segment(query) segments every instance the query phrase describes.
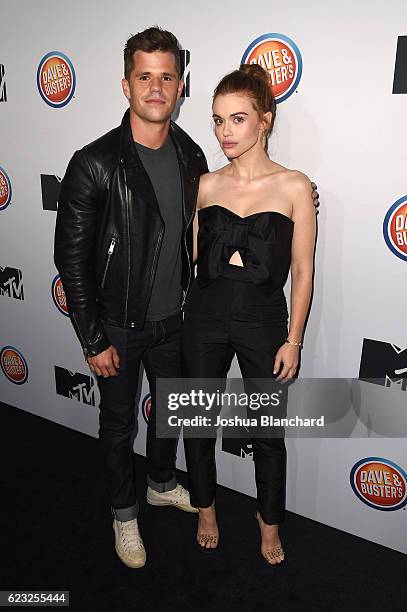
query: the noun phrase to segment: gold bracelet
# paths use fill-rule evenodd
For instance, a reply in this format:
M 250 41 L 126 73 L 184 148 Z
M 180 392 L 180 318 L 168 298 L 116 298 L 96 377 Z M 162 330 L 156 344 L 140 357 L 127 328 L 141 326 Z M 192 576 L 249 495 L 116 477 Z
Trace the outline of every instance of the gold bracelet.
M 293 346 L 297 346 L 301 348 L 303 346 L 301 341 L 299 342 L 294 342 L 290 340 L 287 338 L 285 342 L 286 343 L 287 343 Z

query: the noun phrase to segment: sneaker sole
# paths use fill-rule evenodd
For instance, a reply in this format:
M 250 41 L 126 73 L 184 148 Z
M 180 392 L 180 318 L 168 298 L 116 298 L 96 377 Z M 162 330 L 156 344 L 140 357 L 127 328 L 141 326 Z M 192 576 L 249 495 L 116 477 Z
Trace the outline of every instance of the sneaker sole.
M 146 500 L 148 504 L 155 506 L 172 506 L 172 507 L 180 509 L 186 512 L 193 513 L 197 513 L 198 509 L 194 508 L 191 506 L 192 510 L 187 507 L 180 505 L 176 505 L 170 502 L 155 501 L 151 500 L 148 496 L 146 496 Z
M 119 552 L 116 546 L 115 545 L 115 550 L 117 555 L 123 564 L 124 564 L 128 567 L 134 569 L 143 568 L 146 562 L 145 558 L 143 562 L 136 562 L 138 563 L 133 562 L 129 562 L 122 557 Z

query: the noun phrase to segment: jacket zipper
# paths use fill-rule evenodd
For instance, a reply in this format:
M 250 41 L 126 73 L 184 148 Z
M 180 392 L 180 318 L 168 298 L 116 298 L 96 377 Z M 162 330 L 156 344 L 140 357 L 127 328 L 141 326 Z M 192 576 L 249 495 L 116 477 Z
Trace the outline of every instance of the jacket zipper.
M 85 358 L 87 355 L 87 343 L 84 338 L 81 332 L 80 326 L 76 318 L 76 313 L 71 313 L 71 317 L 73 322 L 74 329 L 75 329 L 81 342 L 85 355 Z
M 196 200 L 193 214 L 189 221 L 186 225 L 184 234 L 183 239 L 186 252 L 189 270 L 189 274 L 187 287 L 184 294 L 181 306 L 181 310 L 183 309 L 189 289 L 191 282 L 192 275 L 192 271 L 190 259 L 187 245 L 186 240 L 187 231 L 191 221 L 194 217 L 196 209 Z M 185 211 L 184 186 L 183 181 L 182 182 L 182 195 L 184 211 Z
M 103 275 L 101 283 L 101 288 L 104 288 L 108 271 L 110 266 L 111 259 L 116 245 L 118 241 L 118 236 L 114 235 L 111 240 L 107 254 L 107 258 Z
M 130 228 L 129 221 L 130 197 L 127 181 L 125 169 L 123 167 L 124 182 L 126 198 L 126 226 L 127 248 L 127 259 L 128 263 L 127 270 L 127 277 L 126 281 L 127 283 L 125 299 L 125 305 L 124 318 L 123 322 L 126 326 L 128 322 L 128 306 L 130 286 L 131 264 Z

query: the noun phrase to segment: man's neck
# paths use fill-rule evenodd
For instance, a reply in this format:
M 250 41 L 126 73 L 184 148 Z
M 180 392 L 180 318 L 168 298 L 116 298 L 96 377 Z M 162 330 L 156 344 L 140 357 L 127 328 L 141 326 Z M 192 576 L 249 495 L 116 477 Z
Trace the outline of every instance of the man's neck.
M 158 123 L 146 122 L 130 110 L 130 123 L 132 132 L 133 140 L 149 148 L 157 149 L 163 146 L 168 136 L 170 124 L 170 119 L 163 123 Z

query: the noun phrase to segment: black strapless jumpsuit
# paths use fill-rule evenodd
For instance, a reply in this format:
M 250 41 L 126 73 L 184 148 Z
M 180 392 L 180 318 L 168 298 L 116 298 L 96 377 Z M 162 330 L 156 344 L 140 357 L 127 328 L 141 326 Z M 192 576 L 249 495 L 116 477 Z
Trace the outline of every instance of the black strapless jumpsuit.
M 276 353 L 287 337 L 287 307 L 283 287 L 287 279 L 291 260 L 291 246 L 294 222 L 283 214 L 276 212 L 261 212 L 242 217 L 219 205 L 212 205 L 199 210 L 197 276 L 194 280 L 187 298 L 182 333 L 182 350 L 183 376 L 194 378 L 225 378 L 235 353 L 243 378 L 274 378 L 273 369 Z M 252 439 L 258 509 L 265 523 L 270 524 L 281 523 L 284 519 L 285 509 L 286 449 L 283 437 Z M 197 507 L 209 507 L 214 500 L 216 487 L 215 438 L 184 438 L 191 504 Z M 229 264 L 230 257 L 237 250 L 240 254 L 244 266 Z

